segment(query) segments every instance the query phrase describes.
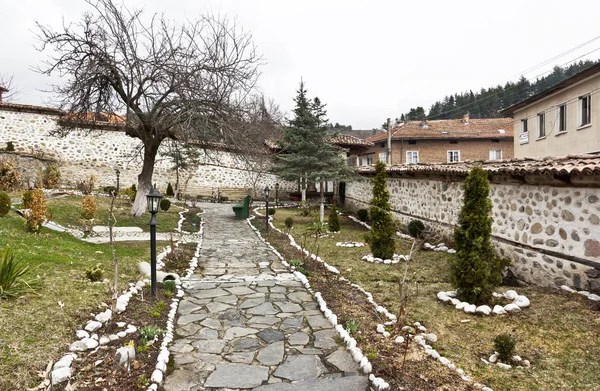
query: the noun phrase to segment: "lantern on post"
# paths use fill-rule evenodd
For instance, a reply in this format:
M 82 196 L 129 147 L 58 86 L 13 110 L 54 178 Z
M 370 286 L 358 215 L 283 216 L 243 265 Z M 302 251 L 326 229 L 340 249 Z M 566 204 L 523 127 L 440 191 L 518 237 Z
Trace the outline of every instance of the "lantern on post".
M 264 190 L 266 205 L 266 232 L 268 235 L 269 223 L 269 197 L 270 189 L 267 184 Z
M 157 293 L 156 281 L 157 277 L 156 276 L 156 228 L 157 222 L 156 217 L 162 197 L 155 185 L 147 195 L 147 199 L 148 211 L 152 214 L 149 223 L 150 227 L 151 243 L 151 293 L 155 298 Z

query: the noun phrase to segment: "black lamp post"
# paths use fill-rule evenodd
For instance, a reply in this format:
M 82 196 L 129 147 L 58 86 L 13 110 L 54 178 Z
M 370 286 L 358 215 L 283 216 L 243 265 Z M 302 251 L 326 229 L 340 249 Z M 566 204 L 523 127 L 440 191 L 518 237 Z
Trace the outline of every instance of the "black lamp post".
M 156 297 L 157 292 L 156 283 L 156 236 L 156 224 L 157 226 L 156 213 L 158 212 L 159 206 L 162 197 L 155 185 L 147 195 L 148 210 L 151 214 L 151 218 L 149 222 L 150 227 L 151 241 L 151 291 L 153 296 Z
M 275 197 L 276 207 L 278 206 L 278 195 L 279 187 L 280 187 L 279 183 L 276 183 L 275 186 L 276 193 Z
M 266 233 L 268 233 L 269 225 L 269 197 L 270 189 L 267 184 L 264 190 L 265 197 L 266 203 Z

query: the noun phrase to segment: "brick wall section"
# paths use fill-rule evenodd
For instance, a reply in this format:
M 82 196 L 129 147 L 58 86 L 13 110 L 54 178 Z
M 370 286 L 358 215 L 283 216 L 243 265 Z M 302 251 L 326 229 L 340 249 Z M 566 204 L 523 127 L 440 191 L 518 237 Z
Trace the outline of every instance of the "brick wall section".
M 443 163 L 447 162 L 447 152 L 450 150 L 460 150 L 460 161 L 473 160 L 489 160 L 489 150 L 502 150 L 502 155 L 503 159 L 512 159 L 514 155 L 513 139 L 502 139 L 495 142 L 490 139 L 475 139 L 473 140 L 457 140 L 457 144 L 451 144 L 449 140 L 415 140 L 417 144 L 411 145 L 408 144 L 408 140 L 400 141 L 392 140 L 392 164 L 399 164 L 406 163 L 406 151 L 419 151 L 419 162 L 424 163 Z M 366 152 L 360 153 L 363 155 L 374 153 L 373 164 L 379 160 L 379 153 L 386 152 L 386 147 L 384 142 L 376 142 L 374 147 L 369 148 Z

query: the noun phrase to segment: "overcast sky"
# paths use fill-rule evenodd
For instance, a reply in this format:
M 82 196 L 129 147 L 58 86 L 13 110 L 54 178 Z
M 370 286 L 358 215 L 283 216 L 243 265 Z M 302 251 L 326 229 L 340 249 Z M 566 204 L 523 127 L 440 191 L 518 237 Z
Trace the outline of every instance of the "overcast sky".
M 236 16 L 245 29 L 251 33 L 259 51 L 266 61 L 259 84 L 262 92 L 273 99 L 288 113 L 291 108 L 300 77 L 304 79 L 310 96 L 317 96 L 327 105 L 330 121 L 350 125 L 355 129 L 369 129 L 380 126 L 387 117 L 395 117 L 415 106 L 429 106 L 446 95 L 471 89 L 476 90 L 517 78 L 523 71 L 600 35 L 600 0 L 579 0 L 575 2 L 547 0 L 461 1 L 429 1 L 275 0 L 125 0 L 129 8 L 143 7 L 146 12 L 165 11 L 167 17 L 180 21 L 208 12 Z M 88 7 L 83 0 L 0 0 L 0 74 L 14 77 L 13 82 L 21 92 L 15 103 L 44 104 L 50 97 L 40 91 L 48 88 L 51 80 L 30 70 L 46 57 L 35 50 L 34 21 L 58 27 L 63 20 L 75 22 Z M 592 43 L 539 69 L 524 75 L 530 78 L 600 47 L 599 39 Z M 600 59 L 600 49 L 582 58 Z

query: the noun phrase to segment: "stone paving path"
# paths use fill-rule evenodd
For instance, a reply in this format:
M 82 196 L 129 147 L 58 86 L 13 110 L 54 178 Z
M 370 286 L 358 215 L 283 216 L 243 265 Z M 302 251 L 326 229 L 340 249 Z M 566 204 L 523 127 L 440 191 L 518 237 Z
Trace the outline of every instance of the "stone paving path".
M 276 256 L 258 238 L 245 221 L 234 221 L 231 205 L 203 204 L 205 224 L 202 250 L 200 255 L 199 269 L 179 306 L 175 340 L 171 348 L 175 365 L 175 371 L 166 377 L 164 387 L 165 391 L 233 390 L 280 391 L 323 391 L 330 390 L 363 391 L 368 389 L 368 378 L 358 373 L 358 367 L 344 347 L 335 343 L 336 332 L 321 313 L 312 295 L 289 273 Z

